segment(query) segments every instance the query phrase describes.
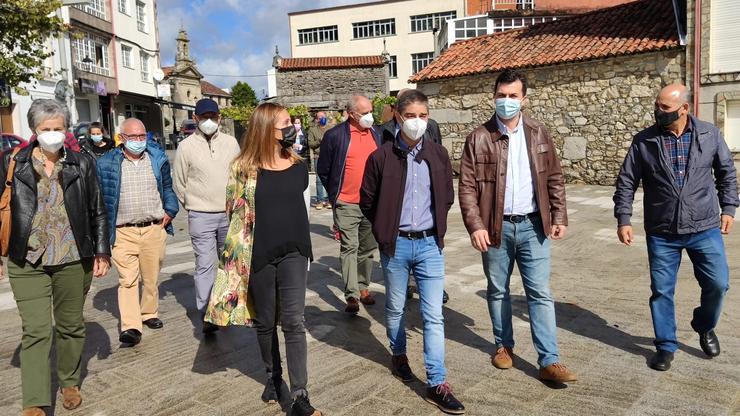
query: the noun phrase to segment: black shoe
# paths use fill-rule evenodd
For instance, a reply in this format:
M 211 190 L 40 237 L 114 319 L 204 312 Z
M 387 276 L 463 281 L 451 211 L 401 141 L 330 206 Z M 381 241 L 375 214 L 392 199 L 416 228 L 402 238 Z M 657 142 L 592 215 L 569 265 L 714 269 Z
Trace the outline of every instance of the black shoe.
M 715 333 L 713 329 L 705 333 L 700 334 L 700 344 L 701 348 L 706 355 L 710 357 L 717 357 L 720 353 L 720 346 L 718 338 Z
M 220 327 L 216 325 L 209 322 L 203 321 L 202 332 L 202 333 L 206 334 L 210 334 L 215 332 L 219 330 L 221 328 Z
M 445 291 L 443 291 L 443 297 L 442 301 L 444 305 L 445 304 L 449 301 L 449 296 L 447 292 Z
M 426 391 L 427 393 L 425 400 L 437 406 L 443 412 L 451 414 L 465 414 L 465 407 L 453 396 L 451 387 L 446 381 L 445 383 L 431 387 L 427 387 Z
M 283 383 L 282 378 L 278 377 L 276 378 L 268 377 L 264 390 L 261 396 L 261 399 L 268 404 L 272 404 L 279 403 L 280 399 L 280 389 Z
M 293 416 L 321 416 L 321 412 L 317 410 L 311 405 L 309 400 L 307 396 L 301 395 L 294 399 L 292 406 L 290 414 Z
M 404 353 L 400 355 L 394 356 L 392 358 L 392 375 L 403 382 L 406 383 L 413 381 L 415 377 L 410 368 L 407 357 Z
M 119 341 L 124 344 L 128 344 L 131 346 L 138 344 L 141 340 L 141 332 L 135 329 L 129 329 L 122 332 L 119 337 Z
M 674 357 L 674 353 L 663 350 L 659 350 L 649 359 L 648 366 L 653 369 L 659 371 L 665 371 L 669 370 Z
M 144 325 L 151 329 L 161 329 L 163 326 L 163 322 L 158 318 L 151 318 L 144 321 L 143 322 Z

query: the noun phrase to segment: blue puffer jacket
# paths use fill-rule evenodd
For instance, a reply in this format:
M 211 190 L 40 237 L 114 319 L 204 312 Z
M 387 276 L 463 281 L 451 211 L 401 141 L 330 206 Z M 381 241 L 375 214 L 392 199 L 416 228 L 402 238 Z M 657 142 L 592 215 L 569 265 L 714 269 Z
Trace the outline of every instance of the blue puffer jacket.
M 118 147 L 105 154 L 97 160 L 97 172 L 106 208 L 108 212 L 108 219 L 111 245 L 115 243 L 116 230 L 121 180 L 121 167 L 124 156 L 122 148 Z M 146 151 L 153 168 L 164 210 L 167 215 L 174 219 L 179 210 L 179 203 L 172 187 L 172 180 L 169 161 L 165 153 L 157 146 L 148 145 Z M 167 234 L 174 235 L 174 228 L 171 223 L 166 227 Z

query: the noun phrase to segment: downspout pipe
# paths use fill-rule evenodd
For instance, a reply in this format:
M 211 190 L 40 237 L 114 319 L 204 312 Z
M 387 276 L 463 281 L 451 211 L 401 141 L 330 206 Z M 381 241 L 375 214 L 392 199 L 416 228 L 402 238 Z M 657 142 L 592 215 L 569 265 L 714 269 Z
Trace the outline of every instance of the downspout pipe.
M 694 21 L 695 21 L 694 40 L 694 57 L 693 80 L 693 108 L 694 116 L 698 118 L 699 116 L 699 104 L 701 81 L 701 66 L 702 46 L 701 42 L 702 24 L 702 0 L 695 0 Z
M 108 9 L 111 15 L 112 46 L 113 52 L 113 65 L 116 88 L 115 96 L 111 96 L 110 103 L 110 112 L 112 131 L 117 127 L 117 118 L 116 116 L 114 98 L 120 94 L 120 82 L 118 74 L 117 55 L 118 48 L 116 43 L 117 39 L 115 27 L 115 10 L 113 6 L 112 0 L 108 0 Z M 113 135 L 113 132 L 109 133 Z

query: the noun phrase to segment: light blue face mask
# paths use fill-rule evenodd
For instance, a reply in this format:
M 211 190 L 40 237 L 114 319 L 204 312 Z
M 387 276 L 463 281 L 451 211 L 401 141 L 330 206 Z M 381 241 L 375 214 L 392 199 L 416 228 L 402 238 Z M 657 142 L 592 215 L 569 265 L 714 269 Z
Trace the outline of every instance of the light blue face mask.
M 101 135 L 92 135 L 90 136 L 91 140 L 95 143 L 98 143 L 103 140 L 103 136 Z
M 137 141 L 127 140 L 124 145 L 128 151 L 129 150 L 132 153 L 136 155 L 143 153 L 146 148 L 147 144 L 146 141 Z
M 521 100 L 514 99 L 510 98 L 499 98 L 495 100 L 496 109 L 496 113 L 500 119 L 505 120 L 509 120 L 517 116 L 521 109 Z

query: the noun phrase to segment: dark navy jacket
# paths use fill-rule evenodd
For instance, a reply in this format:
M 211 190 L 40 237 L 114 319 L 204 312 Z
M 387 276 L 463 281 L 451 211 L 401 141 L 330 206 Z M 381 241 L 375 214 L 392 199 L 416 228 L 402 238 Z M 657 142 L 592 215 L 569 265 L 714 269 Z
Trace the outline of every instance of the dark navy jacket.
M 319 157 L 316 170 L 319 177 L 328 194 L 330 201 L 335 204 L 342 188 L 346 158 L 350 143 L 350 126 L 349 121 L 345 121 L 332 128 L 325 132 L 320 148 Z M 379 148 L 381 145 L 381 133 L 374 127 L 371 131 Z
M 614 213 L 619 225 L 629 225 L 635 192 L 641 181 L 644 189 L 644 224 L 647 234 L 683 234 L 696 233 L 720 226 L 720 213 L 733 216 L 740 201 L 738 197 L 737 178 L 732 155 L 718 128 L 713 125 L 690 116 L 693 124 L 693 132 L 684 187 L 680 189 L 675 185 L 673 171 L 663 149 L 663 138 L 672 134 L 654 125 L 642 131 L 636 135 L 627 154 L 619 174 L 613 199 L 615 204 Z
M 108 221 L 110 233 L 110 244 L 114 245 L 116 233 L 116 223 L 118 211 L 121 181 L 121 167 L 124 156 L 123 149 L 119 146 L 100 157 L 97 161 L 97 171 L 104 200 L 108 215 Z M 152 146 L 149 141 L 146 150 L 148 157 L 151 162 L 165 213 L 174 219 L 179 210 L 179 203 L 172 187 L 172 180 L 169 161 L 164 151 L 158 146 Z M 166 227 L 167 234 L 174 235 L 174 229 L 171 223 Z

